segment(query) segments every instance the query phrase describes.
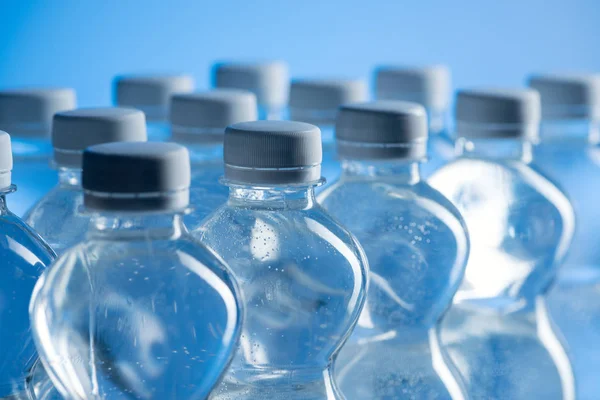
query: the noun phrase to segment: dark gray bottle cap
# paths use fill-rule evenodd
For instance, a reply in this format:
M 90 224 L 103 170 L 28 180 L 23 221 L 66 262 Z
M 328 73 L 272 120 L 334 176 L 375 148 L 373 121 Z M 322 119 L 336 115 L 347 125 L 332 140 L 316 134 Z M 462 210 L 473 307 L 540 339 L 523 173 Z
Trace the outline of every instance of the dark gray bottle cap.
M 188 75 L 123 75 L 115 78 L 114 83 L 114 99 L 116 106 L 133 107 L 142 110 L 146 115 L 147 120 L 154 121 L 167 120 L 168 118 L 170 99 L 173 94 L 180 93 L 188 93 L 194 91 L 194 79 Z
M 9 132 L 16 137 L 48 137 L 51 129 L 53 115 L 58 112 L 74 109 L 76 106 L 76 96 L 74 90 L 66 88 L 23 88 L 25 89 L 4 90 L 0 92 L 0 128 Z
M 431 66 L 418 67 L 402 66 L 382 66 L 377 68 L 375 72 L 375 86 L 376 98 L 379 100 L 399 100 L 419 103 L 428 109 L 437 110 L 446 110 L 450 102 L 451 92 L 451 76 L 449 68 L 443 65 L 433 65 Z
M 216 89 L 208 92 L 185 94 L 178 94 L 173 96 L 171 102 L 170 120 L 172 127 L 172 136 L 175 141 L 223 142 L 225 127 L 240 122 L 253 121 L 258 118 L 257 104 L 255 95 L 248 91 L 229 89 Z
M 279 61 L 272 61 L 270 62 L 223 62 L 214 64 L 213 69 L 213 86 L 217 88 L 227 88 L 247 90 L 253 92 L 256 96 L 259 105 L 273 108 L 282 108 L 287 104 L 289 80 L 288 67 L 286 63 Z
M 84 204 L 89 209 L 113 211 L 177 211 L 185 209 L 189 203 L 190 169 L 189 154 L 185 147 L 173 143 L 131 142 L 122 142 L 97 145 L 86 149 L 83 156 L 82 184 L 84 191 Z
M 321 177 L 322 150 L 321 145 L 321 133 L 318 127 L 307 123 L 290 121 L 255 121 L 235 124 L 226 128 L 224 146 L 225 176 L 229 181 L 251 184 L 270 184 L 277 185 L 307 183 L 318 181 Z
M 333 123 L 338 109 L 341 105 L 366 101 L 368 92 L 366 82 L 355 79 L 304 79 L 292 81 L 290 88 L 290 98 L 289 102 L 291 119 L 304 121 L 317 124 L 326 123 L 328 122 Z
M 600 119 L 600 75 L 596 74 L 547 74 L 545 75 L 534 75 L 529 78 L 528 83 L 529 87 L 536 90 L 540 93 L 542 106 L 542 120 L 570 119 L 585 119 L 596 120 Z
M 138 142 L 147 140 L 145 117 L 143 112 L 135 109 L 127 108 L 108 107 L 104 108 L 84 108 L 55 114 L 52 132 L 52 142 L 54 149 L 54 161 L 59 166 L 75 168 L 81 168 L 81 160 L 83 152 L 87 147 L 98 144 L 114 142 Z
M 403 159 L 420 160 L 426 158 L 428 133 L 427 115 L 424 107 L 416 103 L 389 100 L 347 105 L 342 106 L 338 113 L 335 130 L 338 153 L 342 159 Z
M 11 146 L 11 141 L 10 136 L 7 132 L 0 131 L 0 190 L 5 189 L 11 186 L 11 172 L 13 168 L 13 160 Z
M 537 140 L 538 136 L 541 109 L 539 93 L 530 89 L 470 89 L 459 91 L 457 95 L 455 115 L 457 136 L 468 138 L 522 138 L 530 140 Z

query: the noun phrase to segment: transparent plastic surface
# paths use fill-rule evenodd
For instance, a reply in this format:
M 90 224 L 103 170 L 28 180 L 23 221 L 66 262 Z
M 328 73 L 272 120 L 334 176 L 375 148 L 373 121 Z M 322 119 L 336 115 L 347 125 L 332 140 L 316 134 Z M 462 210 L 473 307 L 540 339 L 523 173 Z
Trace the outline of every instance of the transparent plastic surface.
M 230 361 L 239 333 L 242 314 L 237 301 L 237 289 L 224 265 L 214 255 L 189 235 L 178 214 L 96 214 L 93 219 L 86 240 L 65 252 L 39 281 L 32 297 L 30 312 L 33 325 L 33 335 L 45 367 L 60 393 L 68 399 L 205 399 Z
M 223 152 L 223 143 L 180 143 L 187 147 L 190 153 L 192 172 L 192 178 L 190 190 L 190 198 L 191 210 L 185 217 L 185 224 L 192 229 L 196 227 L 210 214 L 227 201 L 229 193 L 229 189 L 224 185 L 219 182 L 224 175 Z
M 530 159 L 529 145 L 520 141 L 508 139 L 483 139 L 472 141 L 460 140 L 459 145 L 462 156 L 438 170 L 429 180 L 432 185 L 453 201 L 465 219 L 471 237 L 471 251 L 464 279 L 453 306 L 443 323 L 442 340 L 466 382 L 471 398 L 534 399 L 573 399 L 575 395 L 574 378 L 571 365 L 557 333 L 550 322 L 543 298 L 551 284 L 571 242 L 574 229 L 574 213 L 569 201 L 559 189 L 527 163 Z
M 45 138 L 19 138 L 16 134 L 11 137 L 14 164 L 12 174 L 12 181 L 18 185 L 18 190 L 11 195 L 10 202 L 11 211 L 21 217 L 40 199 L 54 187 L 58 182 L 56 171 L 50 165 L 53 150 L 49 139 Z
M 332 183 L 338 180 L 341 174 L 342 170 L 340 162 L 337 157 L 334 133 L 335 129 L 333 125 L 318 125 L 321 130 L 322 142 L 322 149 L 323 155 L 321 167 L 322 175 L 325 179 L 325 184 L 317 188 L 317 192 L 321 192 Z
M 541 143 L 534 148 L 534 158 L 537 165 L 563 188 L 573 205 L 577 219 L 574 239 L 556 284 L 549 294 L 548 306 L 555 321 L 563 333 L 571 351 L 577 381 L 579 398 L 592 400 L 597 399 L 600 388 L 597 372 L 600 367 L 600 289 L 600 249 L 595 240 L 596 235 L 600 230 L 600 210 L 596 195 L 600 186 L 600 123 L 586 120 L 560 120 L 543 123 L 541 133 Z
M 169 122 L 166 120 L 147 120 L 147 131 L 148 141 L 155 141 L 164 142 L 169 140 L 171 132 Z
M 22 221 L 7 209 L 5 194 L 10 202 L 13 195 L 11 189 L 0 192 L 0 266 L 2 270 L 2 279 L 0 279 L 0 398 L 28 398 L 26 394 L 26 383 L 37 358 L 36 350 L 32 340 L 28 312 L 29 300 L 39 277 L 55 258 L 53 251 L 45 244 L 43 240 Z
M 242 334 L 234 361 L 219 387 L 211 394 L 211 399 L 249 399 L 294 400 L 343 399 L 331 374 L 332 361 L 355 325 L 363 305 L 365 296 L 367 265 L 362 250 L 353 237 L 315 202 L 313 186 L 266 188 L 240 186 L 230 183 L 231 193 L 227 204 L 218 209 L 194 234 L 228 263 L 239 283 L 244 297 L 246 314 Z
M 90 215 L 83 210 L 83 190 L 81 186 L 81 171 L 74 169 L 60 169 L 59 174 L 59 184 L 49 192 L 25 214 L 24 220 L 46 240 L 56 253 L 60 255 L 67 249 L 82 241 L 85 237 L 89 227 Z
M 422 175 L 426 178 L 432 175 L 435 171 L 455 157 L 455 148 L 454 139 L 451 137 L 447 119 L 447 110 L 435 110 L 427 109 L 429 126 L 428 149 L 427 148 L 428 161 L 422 165 Z
M 449 201 L 419 178 L 419 164 L 399 161 L 393 162 L 372 161 L 368 162 L 345 162 L 342 177 L 319 196 L 319 202 L 356 235 L 368 258 L 370 279 L 367 300 L 357 327 L 335 362 L 336 377 L 346 399 L 460 399 L 465 398 L 459 375 L 440 345 L 438 334 L 439 320 L 449 306 L 463 276 L 469 250 L 468 237 L 462 217 Z

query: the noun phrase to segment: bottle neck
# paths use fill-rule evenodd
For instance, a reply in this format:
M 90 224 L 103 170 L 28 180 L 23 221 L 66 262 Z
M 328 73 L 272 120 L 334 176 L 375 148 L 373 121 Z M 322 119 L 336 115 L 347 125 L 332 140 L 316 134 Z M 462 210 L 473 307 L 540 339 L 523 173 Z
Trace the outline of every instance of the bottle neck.
M 596 144 L 600 143 L 600 121 L 581 119 L 574 120 L 552 120 L 542 121 L 540 128 L 540 136 L 542 142 L 560 140 L 581 140 L 590 142 L 592 144 Z
M 205 163 L 216 163 L 223 164 L 223 142 L 211 143 L 180 143 L 186 146 L 190 154 L 190 160 L 192 164 Z
M 347 160 L 342 162 L 342 179 L 350 179 L 354 180 L 358 179 L 371 180 L 388 180 L 399 183 L 410 184 L 416 184 L 421 180 L 420 171 L 420 166 L 418 162 L 413 160 L 386 160 L 382 161 L 376 160 Z
M 131 240 L 139 239 L 146 240 L 167 240 L 179 238 L 186 231 L 181 214 L 173 212 L 149 213 L 128 213 L 104 212 L 102 213 L 94 213 L 91 219 L 89 236 L 93 238 L 98 238 L 116 240 L 122 239 Z
M 259 209 L 280 210 L 303 210 L 311 208 L 316 204 L 314 187 L 317 185 L 313 183 L 304 185 L 292 186 L 282 186 L 260 187 L 247 185 L 229 184 L 230 191 L 228 205 L 236 207 L 255 208 Z
M 284 120 L 284 107 L 279 107 L 264 105 L 259 105 L 258 112 L 258 120 Z
M 456 142 L 456 151 L 459 156 L 492 160 L 519 160 L 527 163 L 531 161 L 532 155 L 532 143 L 521 138 L 464 138 L 459 138 Z
M 448 113 L 446 109 L 431 109 L 431 108 L 427 110 L 429 133 L 432 137 L 433 136 L 447 132 L 448 124 Z
M 58 176 L 59 174 L 59 185 L 62 187 L 76 189 L 81 189 L 81 180 L 82 180 L 81 176 L 82 172 L 81 169 L 73 168 L 59 167 Z

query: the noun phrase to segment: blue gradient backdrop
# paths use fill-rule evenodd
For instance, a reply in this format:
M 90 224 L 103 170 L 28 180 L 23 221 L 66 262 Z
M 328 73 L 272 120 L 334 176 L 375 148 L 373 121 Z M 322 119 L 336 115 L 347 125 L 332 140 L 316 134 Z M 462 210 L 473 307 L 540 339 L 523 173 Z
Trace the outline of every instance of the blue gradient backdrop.
M 114 74 L 132 72 L 188 72 L 195 75 L 199 89 L 209 86 L 209 68 L 213 60 L 232 58 L 284 59 L 290 63 L 292 76 L 369 76 L 373 66 L 379 62 L 417 64 L 443 62 L 452 67 L 455 87 L 474 85 L 521 85 L 527 72 L 548 70 L 573 71 L 600 71 L 600 0 L 561 1 L 551 0 L 357 1 L 349 0 L 246 1 L 54 0 L 0 0 L 0 87 L 42 84 L 76 87 L 80 106 L 105 105 L 110 103 L 110 82 Z

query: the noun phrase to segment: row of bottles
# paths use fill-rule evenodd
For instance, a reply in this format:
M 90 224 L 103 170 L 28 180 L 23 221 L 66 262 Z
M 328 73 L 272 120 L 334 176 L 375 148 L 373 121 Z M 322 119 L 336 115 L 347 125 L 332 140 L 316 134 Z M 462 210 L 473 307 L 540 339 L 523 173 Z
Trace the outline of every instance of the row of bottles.
M 575 399 L 594 399 L 600 388 L 594 377 L 597 306 L 594 246 L 589 243 L 596 221 L 592 197 L 600 95 L 599 77 L 535 76 L 528 83 L 533 89 L 474 89 L 457 92 L 452 136 L 448 128 L 449 74 L 446 68 L 379 68 L 375 74 L 376 101 L 367 103 L 367 85 L 355 80 L 294 80 L 289 87 L 289 108 L 286 112 L 288 83 L 285 64 L 219 64 L 214 66 L 215 90 L 195 94 L 189 76 L 123 76 L 115 80 L 115 103 L 124 108 L 75 109 L 74 92 L 62 90 L 0 92 L 0 127 L 13 135 L 0 134 L 1 238 L 6 280 L 0 334 L 0 397 L 38 399 L 339 399 Z M 44 197 L 14 192 L 20 178 Z M 21 206 L 24 221 L 6 209 Z M 50 153 L 57 172 L 46 172 Z M 53 102 L 62 95 L 70 98 L 68 104 Z M 36 183 L 38 179 L 56 186 L 46 189 Z M 295 121 L 264 121 L 286 116 Z

